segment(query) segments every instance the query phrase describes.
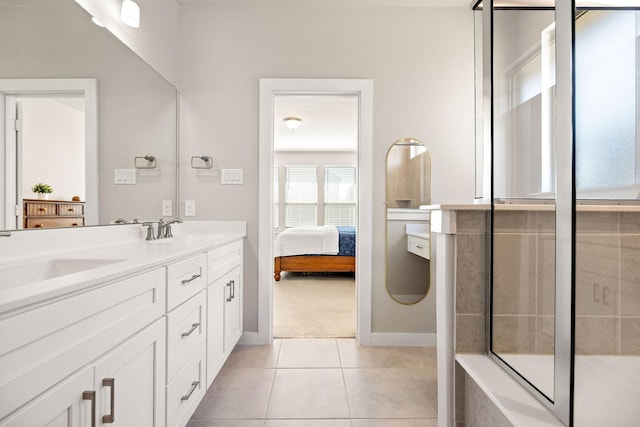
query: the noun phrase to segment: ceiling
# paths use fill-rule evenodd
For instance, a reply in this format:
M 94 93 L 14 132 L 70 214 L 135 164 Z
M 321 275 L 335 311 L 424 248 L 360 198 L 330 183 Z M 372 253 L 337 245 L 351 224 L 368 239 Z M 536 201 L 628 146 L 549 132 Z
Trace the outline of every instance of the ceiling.
M 279 7 L 283 6 L 298 7 L 304 6 L 317 7 L 406 7 L 470 7 L 470 0 L 176 0 L 179 6 L 200 6 L 204 5 L 221 6 L 256 6 Z
M 358 137 L 358 107 L 359 98 L 355 95 L 275 95 L 274 100 L 274 151 L 357 151 Z M 300 126 L 294 131 L 288 129 L 282 119 L 291 116 L 302 119 Z

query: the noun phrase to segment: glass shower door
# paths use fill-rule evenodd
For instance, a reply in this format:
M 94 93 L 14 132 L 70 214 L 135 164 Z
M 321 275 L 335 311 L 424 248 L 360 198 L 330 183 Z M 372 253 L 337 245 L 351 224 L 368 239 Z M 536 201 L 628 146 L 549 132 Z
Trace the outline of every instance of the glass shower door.
M 633 9 L 615 9 L 624 4 L 620 2 L 607 8 L 577 10 L 575 24 L 575 163 L 576 207 L 575 269 L 575 349 L 574 426 L 579 427 L 608 425 L 622 427 L 640 426 L 640 273 L 640 182 L 638 122 L 638 103 L 640 99 L 638 57 L 640 13 Z
M 556 203 L 555 186 L 554 136 L 555 98 L 555 15 L 552 9 L 503 9 L 498 7 L 493 10 L 493 126 L 492 299 L 491 352 L 522 380 L 537 390 L 551 402 L 554 398 L 555 284 Z

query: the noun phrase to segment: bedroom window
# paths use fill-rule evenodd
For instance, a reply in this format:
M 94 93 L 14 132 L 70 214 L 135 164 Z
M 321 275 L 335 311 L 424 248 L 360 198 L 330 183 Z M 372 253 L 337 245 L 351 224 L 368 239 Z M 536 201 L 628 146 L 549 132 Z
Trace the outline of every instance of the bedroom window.
M 356 171 L 355 167 L 349 166 L 326 166 L 325 171 L 324 202 L 324 221 L 325 225 L 354 226 L 356 213 Z
M 309 225 L 317 225 L 317 208 L 318 200 L 317 168 L 315 165 L 311 166 L 301 166 L 286 166 L 285 205 L 285 227 L 291 227 Z

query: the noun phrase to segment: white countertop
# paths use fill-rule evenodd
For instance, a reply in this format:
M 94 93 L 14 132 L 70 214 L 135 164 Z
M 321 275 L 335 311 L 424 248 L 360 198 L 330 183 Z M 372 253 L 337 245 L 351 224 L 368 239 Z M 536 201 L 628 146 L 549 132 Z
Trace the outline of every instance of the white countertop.
M 227 232 L 222 232 L 219 227 L 200 228 L 192 225 L 174 226 L 174 238 L 151 241 L 147 241 L 141 238 L 96 245 L 90 248 L 85 241 L 78 249 L 68 248 L 64 251 L 44 252 L 31 256 L 9 258 L 6 245 L 0 265 L 0 271 L 44 262 L 48 260 L 100 260 L 117 261 L 106 265 L 70 274 L 13 286 L 9 280 L 4 279 L 0 286 L 0 315 L 4 312 L 90 288 L 97 285 L 162 266 L 183 258 L 244 238 L 246 234 L 246 224 L 238 222 L 239 227 L 226 227 Z M 57 237 L 64 236 L 64 231 L 60 230 Z M 73 230 L 74 236 L 78 236 L 79 230 Z M 132 225 L 124 227 L 141 227 Z M 20 245 L 18 236 L 16 244 Z

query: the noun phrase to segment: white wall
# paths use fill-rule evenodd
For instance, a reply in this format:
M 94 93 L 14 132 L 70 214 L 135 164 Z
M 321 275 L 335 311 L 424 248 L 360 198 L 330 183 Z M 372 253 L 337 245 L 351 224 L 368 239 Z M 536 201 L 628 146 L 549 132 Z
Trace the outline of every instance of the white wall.
M 384 173 L 387 149 L 401 137 L 414 137 L 424 142 L 431 152 L 433 165 L 433 203 L 470 202 L 474 197 L 474 123 L 473 16 L 469 8 L 305 7 L 229 6 L 186 7 L 180 8 L 181 54 L 181 160 L 181 198 L 197 201 L 197 220 L 246 220 L 248 233 L 245 245 L 245 331 L 257 331 L 258 165 L 258 98 L 260 78 L 369 78 L 374 80 L 374 183 L 373 223 L 376 233 L 373 237 L 373 330 L 385 332 L 427 332 L 426 310 L 398 305 L 388 296 L 384 284 L 385 177 Z M 243 168 L 244 186 L 222 186 L 217 175 L 202 176 L 189 167 L 189 157 L 202 154 L 213 155 L 217 168 Z
M 85 201 L 85 170 L 76 166 L 84 164 L 85 152 L 85 132 L 84 99 L 65 99 L 81 105 L 72 107 L 66 104 L 64 99 L 60 101 L 52 98 L 25 98 L 20 101 L 22 105 L 22 194 L 24 198 L 34 198 L 31 188 L 35 183 L 42 182 L 51 185 L 54 191 L 50 198 L 58 200 L 70 200 L 74 196 L 79 196 L 81 200 Z

